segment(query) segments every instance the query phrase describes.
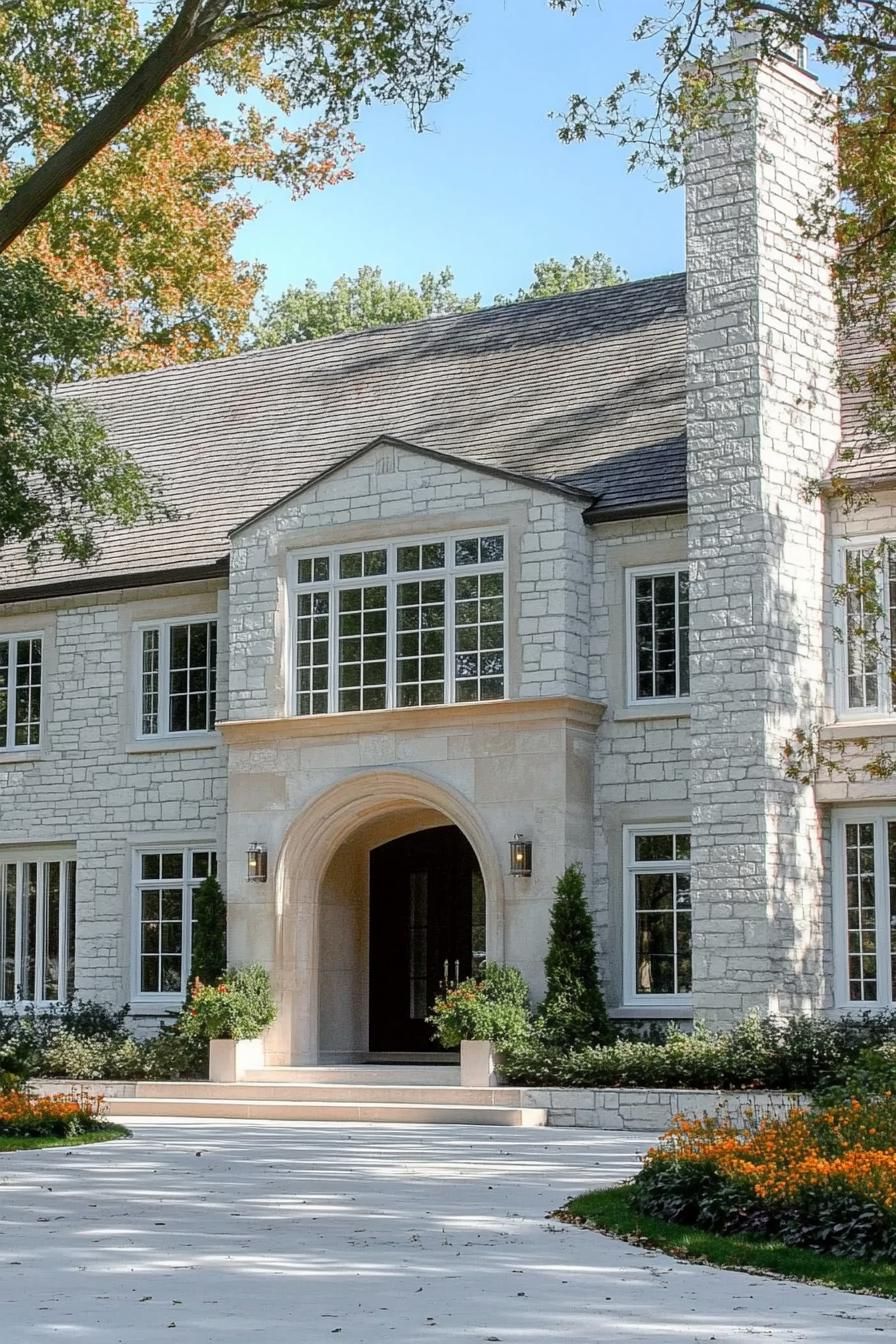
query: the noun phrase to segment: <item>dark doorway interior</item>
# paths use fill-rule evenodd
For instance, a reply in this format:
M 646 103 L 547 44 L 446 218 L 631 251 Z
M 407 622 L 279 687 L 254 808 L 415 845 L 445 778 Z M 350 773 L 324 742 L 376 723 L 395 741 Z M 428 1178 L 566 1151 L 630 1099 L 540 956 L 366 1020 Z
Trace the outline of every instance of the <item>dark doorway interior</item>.
M 430 1052 L 438 1049 L 426 1020 L 434 998 L 444 985 L 465 978 L 480 967 L 485 958 L 485 906 L 483 882 L 475 854 L 462 832 L 455 825 L 422 830 L 375 848 L 370 855 L 370 1031 L 369 1050 L 378 1053 Z

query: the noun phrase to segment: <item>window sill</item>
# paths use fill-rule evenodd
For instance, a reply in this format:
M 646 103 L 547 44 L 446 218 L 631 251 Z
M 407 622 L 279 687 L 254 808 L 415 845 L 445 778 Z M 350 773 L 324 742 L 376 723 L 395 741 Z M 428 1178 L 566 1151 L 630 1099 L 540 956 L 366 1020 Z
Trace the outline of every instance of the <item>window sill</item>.
M 129 1015 L 133 1017 L 140 1016 L 157 1016 L 173 1012 L 180 1012 L 184 1006 L 185 1000 L 185 995 L 160 995 L 154 996 L 133 996 L 129 1006 L 130 1010 Z
M 19 749 L 13 748 L 0 750 L 0 766 L 36 761 L 45 755 L 45 751 L 41 746 Z
M 127 744 L 126 749 L 127 754 L 139 754 L 154 753 L 178 750 L 210 750 L 219 746 L 222 740 L 220 734 L 216 732 L 198 733 L 167 735 L 155 738 L 135 739 Z
M 689 700 L 681 700 L 657 701 L 627 704 L 619 710 L 614 712 L 613 717 L 616 721 L 625 721 L 651 719 L 689 718 L 691 713 L 691 704 Z
M 692 1002 L 684 1001 L 680 1005 L 646 1003 L 642 1005 L 625 1005 L 615 1008 L 608 1009 L 608 1016 L 614 1020 L 644 1020 L 648 1019 L 677 1020 L 690 1020 L 694 1016 Z
M 841 717 L 835 722 L 823 726 L 821 730 L 822 740 L 840 741 L 866 737 L 896 736 L 896 714 L 884 717 L 846 719 Z

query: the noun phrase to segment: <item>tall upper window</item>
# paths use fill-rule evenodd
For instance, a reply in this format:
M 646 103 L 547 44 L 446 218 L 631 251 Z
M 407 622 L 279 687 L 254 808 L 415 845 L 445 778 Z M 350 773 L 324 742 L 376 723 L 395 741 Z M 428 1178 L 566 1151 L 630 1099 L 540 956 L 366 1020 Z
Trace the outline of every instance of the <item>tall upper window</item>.
M 631 703 L 685 699 L 689 694 L 689 582 L 687 566 L 671 566 L 663 569 L 632 569 L 628 571 L 627 618 L 629 636 L 629 699 Z
M 206 847 L 196 848 L 167 847 L 139 852 L 136 857 L 136 940 L 138 945 L 135 992 L 137 996 L 169 995 L 180 996 L 185 992 L 190 970 L 192 950 L 192 895 L 198 886 L 217 871 L 216 853 Z
M 0 750 L 26 749 L 40 744 L 42 679 L 42 638 L 31 635 L 0 637 Z
M 690 833 L 687 827 L 669 825 L 662 827 L 633 827 L 626 830 L 624 837 L 625 851 L 626 999 L 628 1003 L 679 1001 L 692 991 L 691 953 Z
M 503 699 L 506 685 L 505 602 L 506 541 L 502 533 L 487 533 L 339 549 L 298 556 L 292 562 L 294 641 L 293 713 L 302 715 Z
M 894 680 L 896 673 L 896 547 L 886 540 L 868 539 L 859 544 L 845 544 L 839 550 L 835 591 L 835 651 L 838 668 L 838 701 L 841 712 L 850 718 L 892 713 L 896 707 Z
M 834 816 L 835 953 L 837 962 L 838 1000 L 843 1007 L 891 1006 L 896 1003 L 896 809 L 882 809 L 875 813 L 843 812 Z
M 209 618 L 166 621 L 140 628 L 140 658 L 138 700 L 138 730 L 140 736 L 147 737 L 211 731 L 215 726 L 216 703 L 217 621 Z
M 75 899 L 75 860 L 71 858 L 30 856 L 0 857 L 0 1001 L 53 1002 L 66 1000 L 74 995 Z

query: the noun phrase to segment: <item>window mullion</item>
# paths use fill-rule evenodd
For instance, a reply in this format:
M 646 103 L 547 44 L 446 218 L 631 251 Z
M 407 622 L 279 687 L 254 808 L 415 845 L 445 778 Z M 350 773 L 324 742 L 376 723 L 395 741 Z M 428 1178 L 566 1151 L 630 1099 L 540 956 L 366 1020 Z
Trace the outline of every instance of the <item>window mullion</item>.
M 674 587 L 674 636 L 673 641 L 675 680 L 675 699 L 681 699 L 681 686 L 680 682 L 681 664 L 680 639 L 680 581 L 678 569 L 673 569 Z M 677 960 L 676 962 L 675 981 L 677 987 Z
M 171 626 L 166 622 L 159 625 L 159 708 L 158 728 L 159 735 L 167 735 L 169 731 L 170 659 L 170 648 Z
M 43 1001 L 44 996 L 45 928 L 45 910 L 48 862 L 38 860 L 36 864 L 37 874 L 35 897 L 36 902 L 35 921 L 33 990 L 33 999 L 35 1003 Z
M 395 708 L 397 701 L 397 637 L 396 633 L 397 619 L 397 576 L 392 569 L 393 564 L 397 564 L 393 547 L 388 547 L 387 553 L 386 598 L 386 709 Z
M 336 574 L 336 567 L 338 563 L 337 552 L 330 552 L 329 557 L 329 570 L 331 578 L 327 590 L 329 594 L 328 602 L 329 612 L 328 637 L 329 645 L 329 670 L 328 703 L 330 713 L 335 713 L 338 708 L 338 692 L 337 688 L 339 667 L 338 659 L 339 586 Z
M 888 820 L 886 817 L 875 820 L 875 940 L 877 989 L 876 998 L 878 1003 L 887 1002 L 891 996 L 889 990 L 890 972 L 889 919 L 887 909 L 889 898 L 889 865 Z

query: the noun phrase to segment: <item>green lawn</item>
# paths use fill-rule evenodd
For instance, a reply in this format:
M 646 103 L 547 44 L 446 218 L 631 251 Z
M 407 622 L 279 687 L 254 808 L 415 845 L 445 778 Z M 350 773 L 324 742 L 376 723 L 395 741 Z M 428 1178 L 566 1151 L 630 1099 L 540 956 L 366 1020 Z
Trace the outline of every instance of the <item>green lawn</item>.
M 107 1141 L 129 1136 L 129 1131 L 123 1126 L 109 1124 L 99 1129 L 68 1138 L 52 1136 L 0 1136 L 0 1152 L 56 1147 L 70 1147 Z
M 675 1257 L 726 1268 L 773 1274 L 857 1292 L 896 1298 L 896 1264 L 869 1264 L 860 1260 L 842 1259 L 787 1246 L 782 1243 L 739 1236 L 726 1237 L 671 1223 L 637 1212 L 632 1208 L 629 1187 L 623 1186 L 587 1193 L 570 1201 L 557 1215 L 561 1219 L 599 1230 L 641 1246 L 659 1249 Z

